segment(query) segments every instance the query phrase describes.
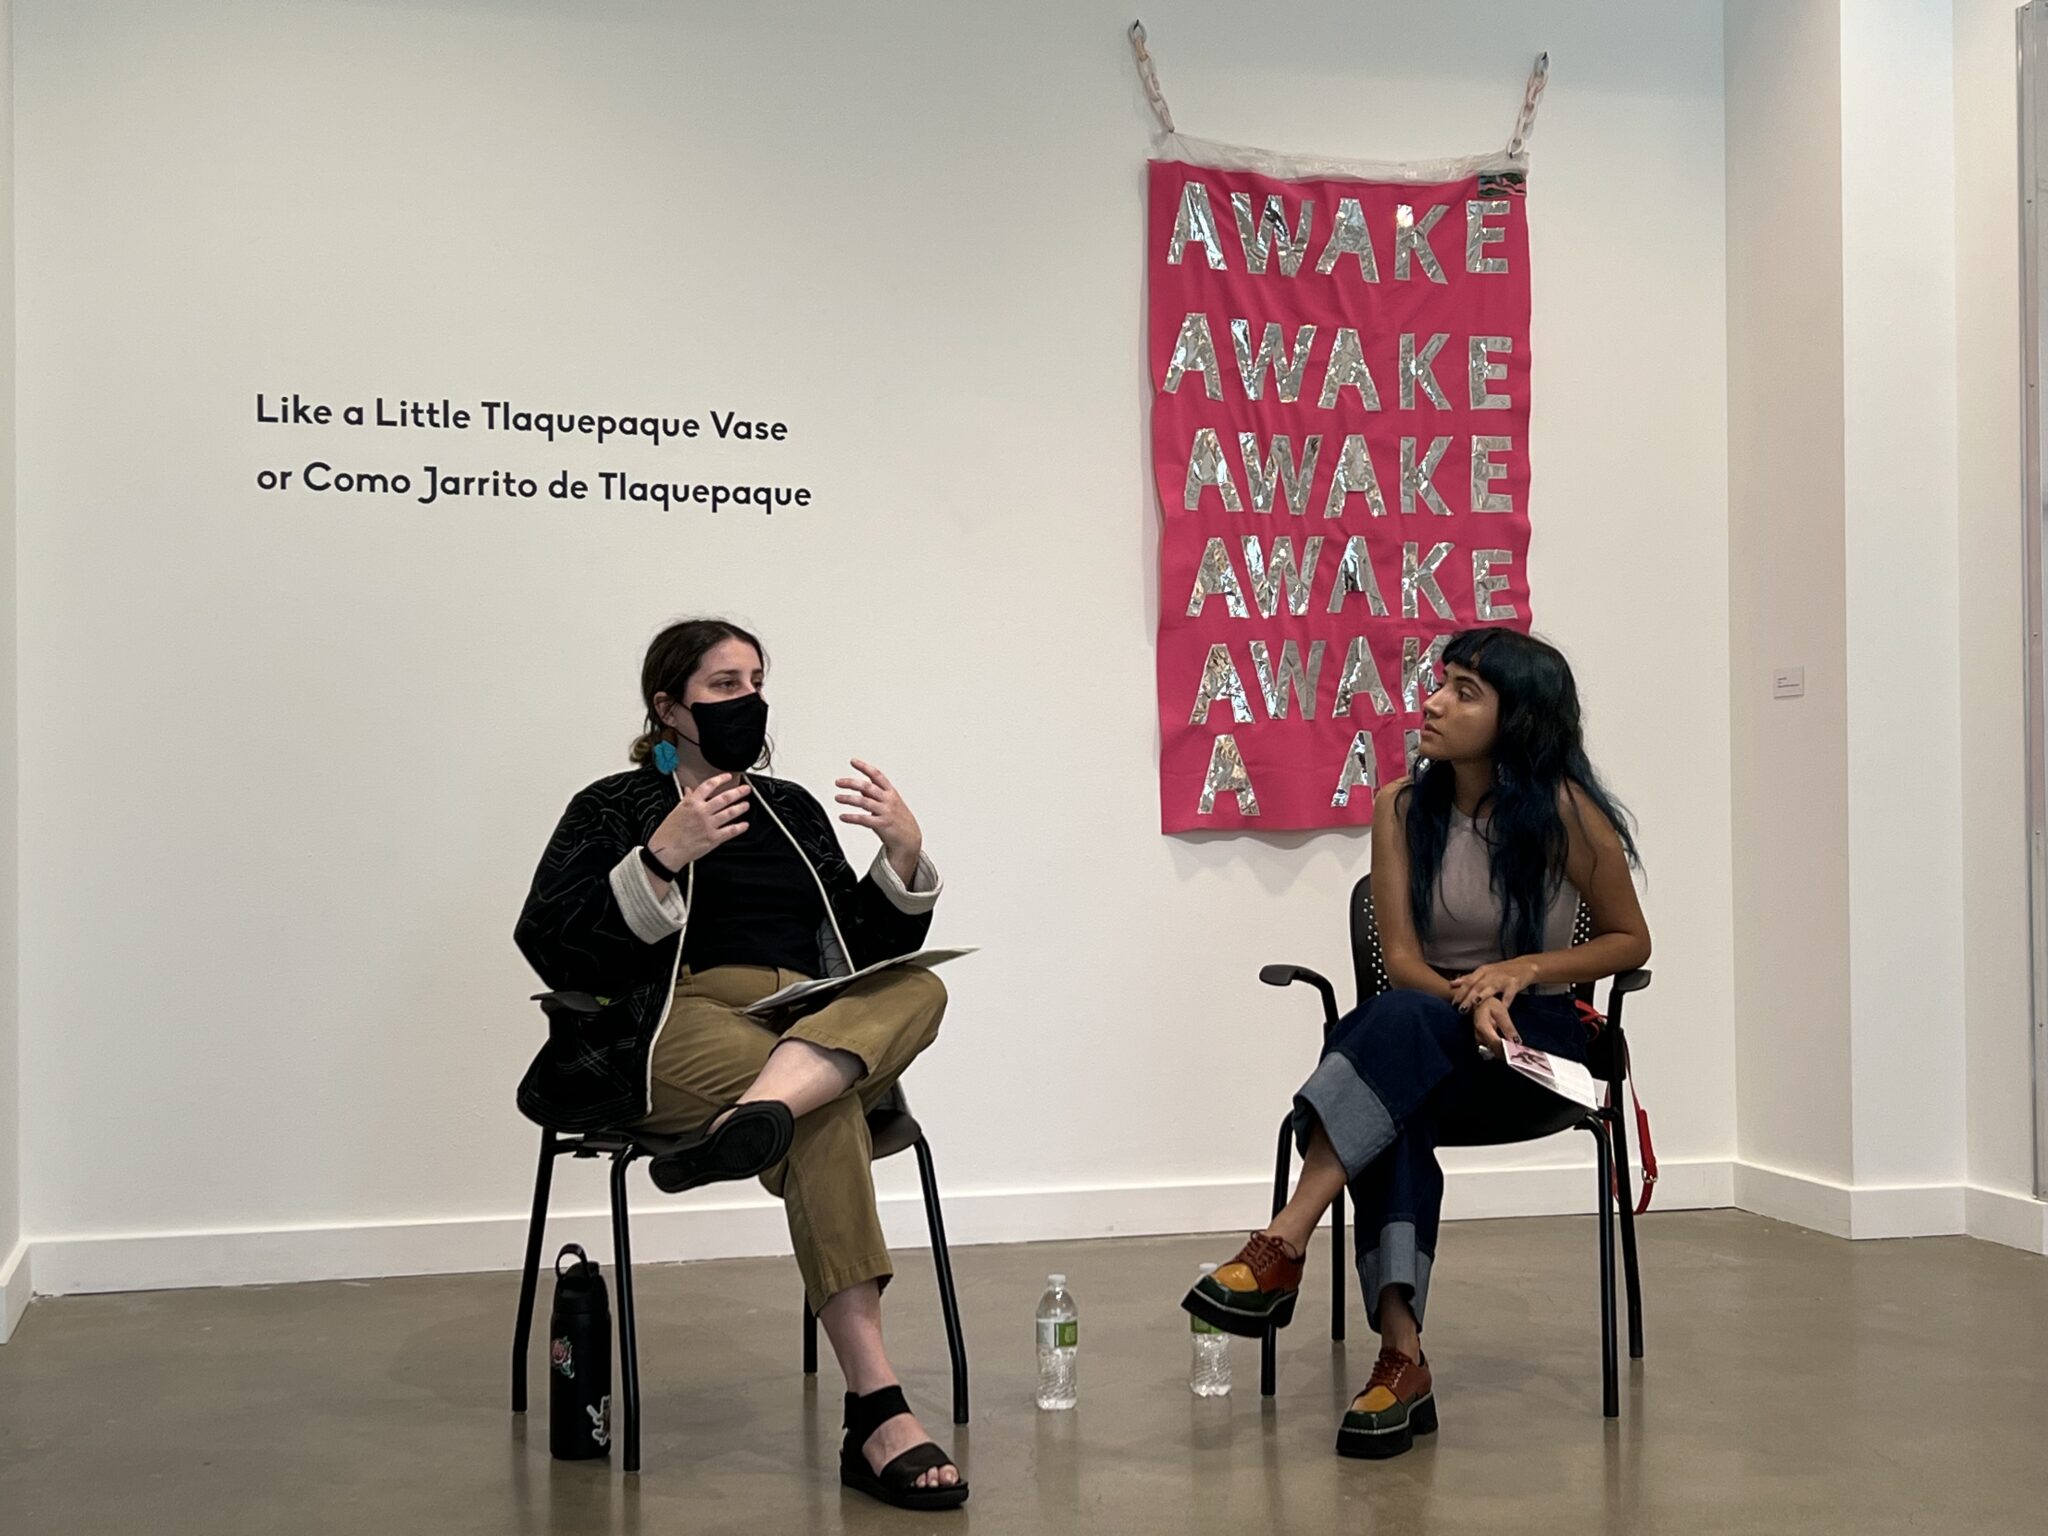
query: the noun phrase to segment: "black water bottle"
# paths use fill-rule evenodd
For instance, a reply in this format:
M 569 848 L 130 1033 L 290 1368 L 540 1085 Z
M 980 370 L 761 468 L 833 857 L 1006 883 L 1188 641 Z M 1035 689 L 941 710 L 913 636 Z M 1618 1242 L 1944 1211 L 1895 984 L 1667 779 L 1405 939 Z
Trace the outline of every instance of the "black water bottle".
M 550 1447 L 554 1458 L 574 1460 L 609 1456 L 610 1444 L 611 1328 L 607 1288 L 599 1267 L 577 1244 L 563 1247 L 556 1261 L 557 1278 L 550 1320 Z M 574 1262 L 565 1269 L 563 1261 L 573 1256 Z

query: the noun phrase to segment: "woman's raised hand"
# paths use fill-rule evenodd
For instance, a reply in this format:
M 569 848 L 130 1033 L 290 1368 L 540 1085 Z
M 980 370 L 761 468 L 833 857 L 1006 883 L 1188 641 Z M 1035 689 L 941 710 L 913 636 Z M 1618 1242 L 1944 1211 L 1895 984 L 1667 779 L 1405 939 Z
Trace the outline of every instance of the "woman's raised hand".
M 746 831 L 748 824 L 743 818 L 748 808 L 752 785 L 732 774 L 719 774 L 707 779 L 684 794 L 678 805 L 665 817 L 650 838 L 647 847 L 664 866 L 677 871 Z
M 837 779 L 836 785 L 842 792 L 835 797 L 839 804 L 854 808 L 840 815 L 842 822 L 867 827 L 880 838 L 889 863 L 907 883 L 914 876 L 922 850 L 922 836 L 919 824 L 888 777 L 878 767 L 857 758 L 851 763 L 861 777 Z

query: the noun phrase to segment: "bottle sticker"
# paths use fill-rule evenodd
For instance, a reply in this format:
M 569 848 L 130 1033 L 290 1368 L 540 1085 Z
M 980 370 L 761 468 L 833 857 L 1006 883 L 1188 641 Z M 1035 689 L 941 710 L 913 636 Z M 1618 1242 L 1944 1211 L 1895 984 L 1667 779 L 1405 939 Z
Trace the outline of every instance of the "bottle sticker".
M 568 1337 L 558 1337 L 553 1340 L 551 1346 L 551 1364 L 556 1373 L 564 1377 L 574 1377 L 573 1353 Z
M 591 1437 L 598 1446 L 608 1446 L 610 1437 L 609 1394 L 606 1394 L 597 1406 L 586 1406 L 585 1411 L 592 1421 Z

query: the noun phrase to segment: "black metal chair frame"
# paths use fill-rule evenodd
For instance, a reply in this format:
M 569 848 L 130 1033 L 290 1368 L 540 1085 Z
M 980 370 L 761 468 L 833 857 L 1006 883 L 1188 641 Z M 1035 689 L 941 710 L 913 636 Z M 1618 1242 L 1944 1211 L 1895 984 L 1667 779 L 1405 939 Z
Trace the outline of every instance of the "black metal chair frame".
M 1644 1354 L 1640 1283 L 1623 1093 L 1628 1061 L 1621 1011 L 1626 996 L 1649 987 L 1652 973 L 1638 969 L 1615 977 L 1610 984 L 1606 1024 L 1593 1044 L 1590 1063 L 1609 1088 L 1607 1106 L 1588 1113 L 1573 1105 L 1562 1106 L 1556 1121 L 1494 1145 L 1534 1140 L 1578 1128 L 1594 1137 L 1596 1159 L 1599 1273 L 1604 1416 L 1619 1417 L 1613 1220 L 1618 1171 L 1621 1242 L 1626 1292 L 1630 1358 L 1641 1359 Z M 1355 985 L 1359 1008 L 1390 988 L 1367 876 L 1356 882 L 1351 899 L 1351 935 Z M 1341 1190 L 1332 1206 L 1331 1249 L 1333 1264 L 1332 1340 L 1342 1342 L 1346 1335 L 1345 1195 Z M 1325 1041 L 1339 1020 L 1335 990 L 1327 979 L 1305 966 L 1268 965 L 1259 972 L 1262 982 L 1283 987 L 1299 981 L 1316 987 L 1323 1004 Z M 1277 1216 L 1287 1201 L 1294 1146 L 1292 1114 L 1280 1124 L 1272 1211 Z M 1277 1329 L 1267 1328 L 1261 1342 L 1261 1394 L 1274 1397 L 1277 1385 Z M 1590 939 L 1590 915 L 1582 905 L 1574 924 L 1573 945 Z M 1596 990 L 1591 983 L 1574 987 L 1574 996 L 1590 1004 Z
M 513 1413 L 527 1411 L 527 1359 L 555 1160 L 563 1156 L 611 1159 L 610 1196 L 620 1369 L 622 1466 L 627 1473 L 640 1470 L 640 1393 L 626 1174 L 635 1159 L 657 1155 L 677 1139 L 633 1130 L 571 1133 L 543 1129 L 521 1284 L 511 1363 Z M 968 1364 L 931 1150 L 898 1085 L 867 1115 L 874 1161 L 911 1149 L 916 1154 L 952 1368 L 954 1424 L 969 1422 Z M 806 1298 L 803 1311 L 803 1370 L 809 1376 L 817 1370 L 816 1321 Z

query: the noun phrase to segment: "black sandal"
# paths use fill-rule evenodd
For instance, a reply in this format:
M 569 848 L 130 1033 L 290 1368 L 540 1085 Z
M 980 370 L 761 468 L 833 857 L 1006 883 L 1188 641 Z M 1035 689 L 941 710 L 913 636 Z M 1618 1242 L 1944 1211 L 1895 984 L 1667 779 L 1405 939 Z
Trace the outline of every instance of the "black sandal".
M 787 1105 L 772 1099 L 738 1105 L 716 1128 L 687 1139 L 654 1156 L 649 1162 L 650 1178 L 660 1190 L 673 1194 L 718 1181 L 744 1179 L 759 1176 L 787 1156 L 793 1138 L 794 1122 Z
M 928 1440 L 895 1457 L 878 1474 L 870 1465 L 864 1453 L 865 1442 L 886 1422 L 910 1411 L 901 1386 L 891 1386 L 862 1397 L 845 1395 L 845 1439 L 841 1455 L 841 1484 L 892 1506 L 915 1511 L 938 1511 L 958 1508 L 968 1499 L 969 1487 L 964 1479 L 955 1484 L 919 1487 L 916 1480 L 930 1470 L 956 1466 L 937 1444 Z

